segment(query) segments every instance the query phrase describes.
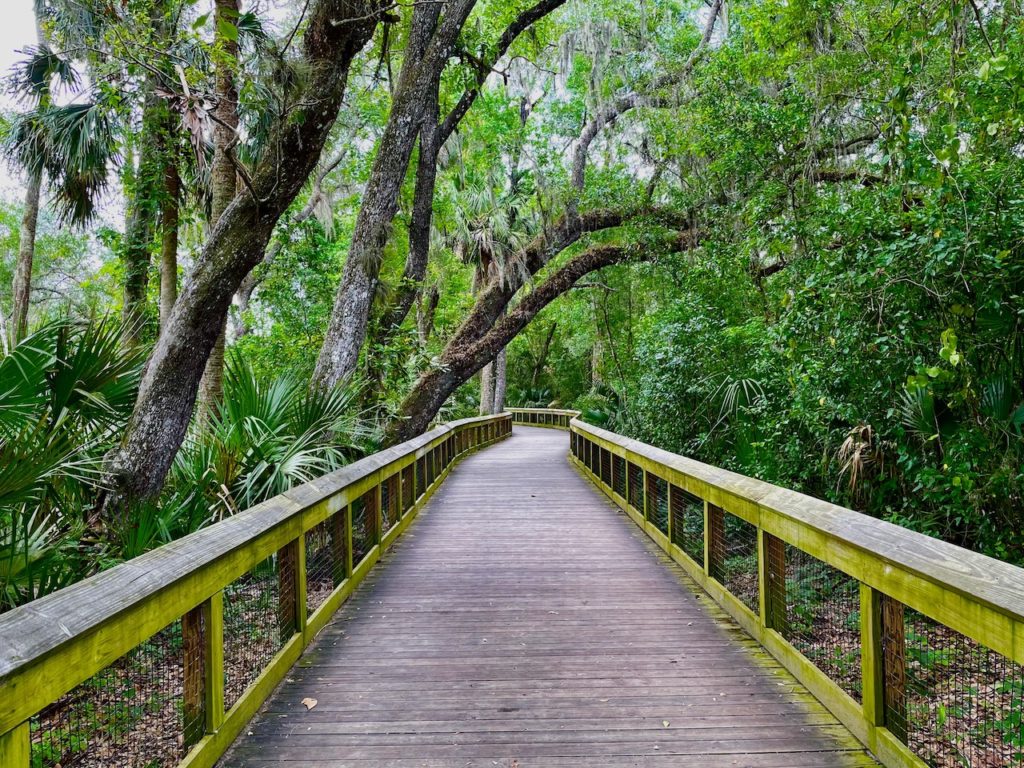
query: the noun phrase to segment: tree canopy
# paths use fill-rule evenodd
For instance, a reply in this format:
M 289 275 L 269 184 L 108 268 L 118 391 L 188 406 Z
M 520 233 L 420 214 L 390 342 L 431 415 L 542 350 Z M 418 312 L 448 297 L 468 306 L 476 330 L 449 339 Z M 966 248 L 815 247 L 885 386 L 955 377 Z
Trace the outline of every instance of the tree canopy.
M 104 562 L 130 556 L 442 420 L 514 406 L 575 407 L 588 419 L 661 447 L 835 501 L 1012 561 L 1024 563 L 1024 334 L 1024 213 L 1020 198 L 1024 34 L 1017 2 L 845 0 L 450 0 L 393 5 L 377 0 L 320 0 L 279 6 L 254 0 L 38 0 L 38 35 L 6 82 L 18 107 L 2 121 L 8 160 L 25 181 L 25 194 L 0 205 L 0 315 L 4 320 L 0 407 L 0 601 L 16 605 L 88 569 L 85 540 Z

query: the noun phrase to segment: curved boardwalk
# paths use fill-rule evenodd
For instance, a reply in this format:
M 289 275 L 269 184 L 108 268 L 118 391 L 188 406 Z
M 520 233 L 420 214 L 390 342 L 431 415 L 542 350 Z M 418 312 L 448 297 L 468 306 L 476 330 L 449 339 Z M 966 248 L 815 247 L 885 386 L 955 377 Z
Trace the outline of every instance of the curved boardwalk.
M 321 635 L 222 762 L 225 766 L 388 767 L 666 766 L 850 767 L 875 765 L 833 717 L 691 585 L 645 537 L 568 463 L 566 432 L 516 426 L 514 436 L 459 463 L 409 531 Z M 301 702 L 307 696 L 318 701 L 308 712 Z

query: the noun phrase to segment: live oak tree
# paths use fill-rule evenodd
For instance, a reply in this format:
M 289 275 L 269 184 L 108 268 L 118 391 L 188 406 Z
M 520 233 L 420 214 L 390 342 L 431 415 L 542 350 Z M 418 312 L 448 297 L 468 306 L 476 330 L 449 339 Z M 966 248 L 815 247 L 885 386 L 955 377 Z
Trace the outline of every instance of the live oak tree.
M 266 150 L 219 219 L 183 287 L 168 322 L 157 340 L 141 382 L 137 402 L 122 442 L 107 459 L 107 491 L 98 510 L 108 521 L 122 513 L 130 503 L 158 492 L 186 432 L 205 364 L 222 328 L 233 296 L 248 272 L 259 263 L 279 217 L 298 194 L 318 160 L 340 109 L 352 60 L 368 42 L 384 12 L 384 4 L 375 0 L 316 0 L 310 4 L 302 38 L 300 62 L 307 78 L 284 95 L 284 109 L 276 118 Z

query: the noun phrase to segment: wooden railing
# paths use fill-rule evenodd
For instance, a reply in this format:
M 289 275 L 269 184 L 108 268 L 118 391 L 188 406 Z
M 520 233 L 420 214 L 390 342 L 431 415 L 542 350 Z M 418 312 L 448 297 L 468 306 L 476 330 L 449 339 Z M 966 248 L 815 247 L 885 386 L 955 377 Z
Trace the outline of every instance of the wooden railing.
M 570 444 L 573 461 L 719 604 L 797 678 L 887 766 L 1024 766 L 1024 570 L 824 501 L 694 461 L 574 420 L 571 424 Z
M 580 411 L 570 410 L 527 408 L 507 408 L 506 411 L 512 414 L 514 423 L 529 426 L 549 427 L 557 429 L 568 430 L 571 420 L 579 416 Z
M 513 419 L 508 413 L 455 422 L 357 462 L 218 523 L 13 611 L 0 616 L 0 768 L 75 764 L 87 757 L 91 764 L 212 766 L 308 645 L 410 521 L 461 455 L 510 435 Z

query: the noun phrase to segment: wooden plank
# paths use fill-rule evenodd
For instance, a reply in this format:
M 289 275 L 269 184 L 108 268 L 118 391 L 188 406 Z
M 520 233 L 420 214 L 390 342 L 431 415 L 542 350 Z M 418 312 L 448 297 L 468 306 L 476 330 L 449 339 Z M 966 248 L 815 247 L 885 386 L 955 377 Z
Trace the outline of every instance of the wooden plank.
M 403 536 L 325 628 L 221 765 L 436 765 L 640 765 L 672 755 L 676 765 L 698 759 L 702 765 L 787 766 L 874 766 L 857 741 L 780 666 L 705 602 L 679 572 L 566 461 L 567 438 L 552 430 L 516 426 L 512 438 L 459 464 L 425 506 L 411 538 Z M 318 700 L 308 712 L 301 702 L 307 696 Z

